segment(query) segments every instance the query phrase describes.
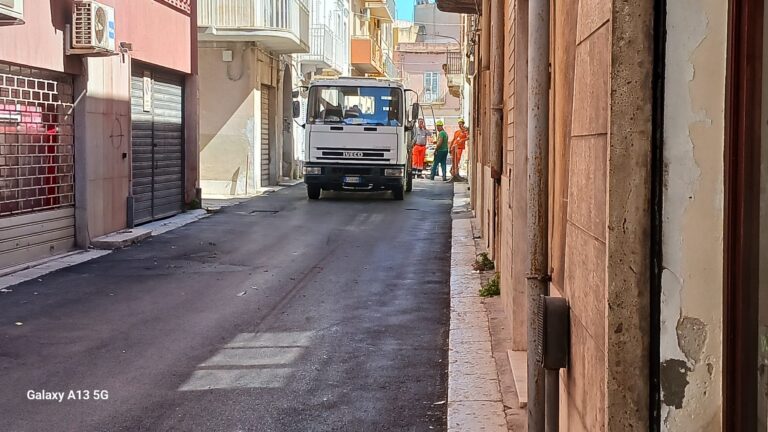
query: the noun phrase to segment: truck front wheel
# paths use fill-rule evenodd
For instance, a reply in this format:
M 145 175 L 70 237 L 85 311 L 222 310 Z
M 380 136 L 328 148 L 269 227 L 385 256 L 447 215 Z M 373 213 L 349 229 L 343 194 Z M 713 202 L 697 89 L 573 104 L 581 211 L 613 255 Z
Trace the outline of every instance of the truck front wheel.
M 321 187 L 318 185 L 312 185 L 308 184 L 307 187 L 307 194 L 309 199 L 312 200 L 316 200 L 320 198 L 321 192 Z
M 403 200 L 404 198 L 404 190 L 402 186 L 400 186 L 393 189 L 392 190 L 393 196 L 395 200 Z

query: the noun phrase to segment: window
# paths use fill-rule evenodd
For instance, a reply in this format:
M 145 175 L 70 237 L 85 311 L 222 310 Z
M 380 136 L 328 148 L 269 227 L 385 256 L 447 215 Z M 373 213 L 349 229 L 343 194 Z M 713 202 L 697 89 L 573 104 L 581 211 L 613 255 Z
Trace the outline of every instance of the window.
M 440 72 L 424 72 L 424 93 L 423 95 L 425 104 L 426 103 L 436 102 L 439 98 L 439 86 Z
M 391 126 L 402 126 L 402 89 L 392 87 L 363 87 L 341 86 L 317 86 L 310 89 L 309 103 L 310 107 L 307 120 L 308 124 L 335 124 L 358 125 Z

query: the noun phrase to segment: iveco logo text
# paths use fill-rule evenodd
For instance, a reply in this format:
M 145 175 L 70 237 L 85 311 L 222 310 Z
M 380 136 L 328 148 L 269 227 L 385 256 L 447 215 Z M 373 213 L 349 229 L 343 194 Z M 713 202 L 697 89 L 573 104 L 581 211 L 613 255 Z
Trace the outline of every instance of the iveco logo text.
M 343 157 L 348 158 L 360 158 L 364 157 L 363 152 L 350 152 L 346 151 L 344 152 L 343 153 Z

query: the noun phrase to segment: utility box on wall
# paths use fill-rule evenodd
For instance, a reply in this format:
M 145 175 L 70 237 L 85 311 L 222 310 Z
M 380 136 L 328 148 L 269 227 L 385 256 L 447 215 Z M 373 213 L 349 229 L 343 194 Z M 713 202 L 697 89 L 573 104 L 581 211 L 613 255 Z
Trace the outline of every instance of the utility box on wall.
M 544 368 L 550 370 L 557 370 L 568 367 L 568 356 L 570 349 L 570 327 L 569 306 L 567 300 L 561 297 L 541 296 L 537 310 L 537 318 L 538 333 L 535 346 L 538 363 Z

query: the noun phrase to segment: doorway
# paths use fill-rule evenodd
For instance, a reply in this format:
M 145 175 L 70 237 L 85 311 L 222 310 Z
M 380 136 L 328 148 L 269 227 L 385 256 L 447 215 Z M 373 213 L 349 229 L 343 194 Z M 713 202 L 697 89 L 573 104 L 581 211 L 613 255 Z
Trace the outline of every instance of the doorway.
M 134 63 L 131 80 L 131 132 L 133 213 L 128 215 L 133 224 L 139 224 L 171 216 L 181 212 L 184 204 L 184 108 L 184 78 L 178 75 Z

